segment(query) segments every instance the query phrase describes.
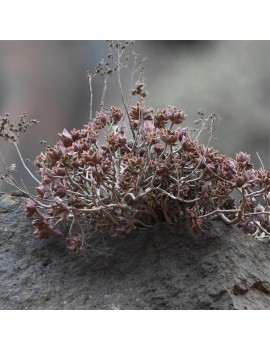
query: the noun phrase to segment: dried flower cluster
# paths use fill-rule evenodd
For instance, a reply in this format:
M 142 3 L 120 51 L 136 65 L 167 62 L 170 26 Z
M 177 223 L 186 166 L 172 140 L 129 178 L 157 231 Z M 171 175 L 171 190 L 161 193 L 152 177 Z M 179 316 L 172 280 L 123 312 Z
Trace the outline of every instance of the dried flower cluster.
M 19 121 L 16 126 L 12 123 L 11 124 L 10 116 L 7 112 L 4 117 L 0 117 L 0 138 L 2 138 L 6 141 L 11 141 L 15 142 L 19 140 L 20 135 L 28 130 L 34 124 L 38 123 L 38 121 L 34 119 L 32 119 L 29 123 L 27 120 L 26 113 L 24 113 L 20 116 Z
M 21 155 L 17 144 L 22 134 L 29 130 L 35 124 L 40 123 L 35 119 L 33 119 L 28 123 L 26 113 L 23 113 L 19 118 L 17 125 L 14 125 L 11 121 L 10 116 L 7 112 L 3 117 L 0 115 L 0 139 L 3 139 L 4 141 L 11 142 L 14 144 L 17 150 L 23 164 L 26 169 L 33 178 L 37 180 L 33 175 L 24 162 Z M 5 171 L 4 173 L 0 171 L 0 186 L 3 181 L 11 185 L 16 187 L 17 189 L 21 190 L 20 186 L 14 177 L 13 178 L 12 172 L 16 170 L 16 164 L 12 164 L 8 167 L 6 164 L 0 148 L 0 159 L 4 166 Z
M 60 139 L 57 144 L 38 156 L 35 163 L 39 170 L 41 182 L 37 189 L 38 195 L 29 199 L 26 206 L 28 217 L 32 217 L 36 235 L 40 238 L 51 236 L 64 236 L 64 232 L 59 229 L 63 223 L 69 225 L 69 231 L 66 241 L 68 249 L 77 250 L 83 248 L 93 230 L 107 230 L 113 236 L 125 236 L 134 229 L 152 227 L 160 222 L 175 223 L 185 220 L 196 230 L 202 231 L 205 219 L 219 219 L 228 224 L 238 224 L 248 233 L 261 238 L 270 237 L 270 172 L 263 169 L 255 170 L 250 161 L 250 155 L 239 151 L 235 159 L 220 154 L 214 148 L 202 145 L 191 134 L 188 128 L 183 128 L 179 126 L 187 117 L 184 111 L 171 106 L 155 111 L 147 107 L 140 101 L 129 110 L 129 117 L 135 137 L 129 140 L 121 109 L 113 106 L 108 112 L 97 112 L 96 117 L 80 130 L 74 129 L 69 132 L 65 129 L 59 135 Z M 235 192 L 241 195 L 241 201 L 236 205 Z M 107 139 L 102 144 L 101 137 L 105 135 Z

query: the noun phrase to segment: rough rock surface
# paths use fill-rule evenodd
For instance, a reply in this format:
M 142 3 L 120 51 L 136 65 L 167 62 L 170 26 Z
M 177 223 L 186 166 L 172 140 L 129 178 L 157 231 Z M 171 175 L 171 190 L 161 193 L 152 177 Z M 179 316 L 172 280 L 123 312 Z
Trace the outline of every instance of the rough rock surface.
M 108 237 L 93 237 L 94 250 L 89 250 L 83 255 L 66 250 L 63 241 L 53 239 L 39 240 L 33 236 L 30 222 L 24 215 L 23 198 L 2 194 L 0 198 L 0 309 L 7 309 L 268 309 L 270 305 L 270 264 L 269 245 L 249 237 L 235 228 L 230 228 L 218 222 L 209 223 L 207 232 L 201 235 L 195 234 L 181 225 L 175 226 L 162 225 L 150 231 L 141 231 L 124 239 L 115 239 Z M 96 251 L 101 250 L 102 254 Z

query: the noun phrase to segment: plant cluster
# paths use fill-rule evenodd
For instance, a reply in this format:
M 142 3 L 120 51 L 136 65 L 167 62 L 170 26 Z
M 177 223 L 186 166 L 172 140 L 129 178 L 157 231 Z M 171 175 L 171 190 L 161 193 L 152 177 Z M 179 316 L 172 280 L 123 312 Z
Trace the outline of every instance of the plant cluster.
M 184 220 L 195 230 L 204 231 L 204 221 L 218 219 L 229 225 L 238 225 L 249 234 L 261 239 L 270 238 L 270 172 L 263 168 L 255 169 L 248 154 L 241 151 L 237 153 L 235 158 L 223 155 L 209 145 L 213 134 L 213 126 L 216 118 L 214 114 L 206 118 L 201 113 L 198 122 L 202 126 L 196 134 L 190 129 L 181 125 L 188 118 L 184 110 L 171 106 L 156 110 L 146 105 L 145 100 L 147 93 L 143 79 L 142 59 L 137 63 L 137 55 L 131 75 L 131 86 L 129 100 L 125 100 L 121 83 L 120 70 L 126 66 L 127 58 L 121 64 L 121 57 L 128 43 L 122 44 L 111 42 L 109 57 L 114 62 L 113 69 L 102 60 L 98 65 L 94 75 L 88 75 L 91 99 L 90 108 L 90 120 L 82 129 L 64 130 L 59 134 L 59 140 L 54 147 L 47 147 L 35 160 L 40 180 L 36 195 L 30 195 L 26 203 L 27 216 L 32 218 L 35 234 L 40 238 L 65 236 L 63 226 L 69 227 L 66 237 L 67 248 L 74 250 L 80 250 L 85 246 L 93 231 L 108 231 L 112 236 L 121 237 L 127 235 L 137 228 L 149 228 L 164 222 L 176 224 Z M 107 87 L 107 81 L 114 71 L 117 75 L 121 96 L 124 108 L 112 106 L 109 110 L 103 106 Z M 104 82 L 104 87 L 99 110 L 92 119 L 92 94 L 91 81 L 95 74 L 101 76 Z M 204 130 L 209 131 L 209 141 L 205 146 L 199 142 L 199 135 Z M 130 107 L 130 99 L 135 96 L 139 99 L 134 105 Z M 140 76 L 134 84 L 135 72 Z M 239 193 L 240 200 L 236 200 Z
M 56 145 L 38 156 L 36 162 L 41 178 L 41 184 L 37 188 L 37 196 L 26 201 L 27 216 L 34 218 L 32 223 L 39 238 L 65 235 L 56 227 L 60 223 L 71 223 L 66 245 L 72 249 L 80 249 L 87 240 L 89 233 L 72 229 L 74 225 L 78 228 L 82 228 L 82 223 L 88 222 L 92 229 L 104 229 L 114 236 L 125 236 L 134 229 L 152 227 L 160 222 L 175 223 L 185 219 L 193 229 L 202 230 L 205 219 L 220 219 L 228 224 L 239 224 L 247 232 L 261 238 L 270 236 L 270 172 L 263 169 L 255 170 L 250 161 L 250 156 L 243 152 L 237 153 L 235 159 L 221 154 L 213 148 L 205 146 L 192 138 L 189 129 L 178 127 L 187 117 L 184 111 L 171 106 L 154 111 L 138 102 L 129 113 L 136 139 L 129 140 L 126 129 L 121 124 L 123 113 L 120 108 L 112 107 L 108 113 L 96 112 L 96 118 L 80 130 L 74 129 L 69 132 L 65 129 L 59 135 L 60 139 Z M 236 205 L 233 193 L 238 192 L 241 196 L 240 205 Z M 106 136 L 105 143 L 99 143 L 100 136 L 104 131 Z M 208 118 L 213 121 L 213 115 Z

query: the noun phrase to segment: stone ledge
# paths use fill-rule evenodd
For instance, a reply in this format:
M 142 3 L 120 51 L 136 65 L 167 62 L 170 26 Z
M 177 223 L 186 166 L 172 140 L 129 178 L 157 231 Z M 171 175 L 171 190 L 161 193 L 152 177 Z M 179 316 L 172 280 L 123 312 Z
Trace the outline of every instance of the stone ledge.
M 208 223 L 208 231 L 202 235 L 194 234 L 183 225 L 171 226 L 163 224 L 150 231 L 140 231 L 124 239 L 93 237 L 93 250 L 89 250 L 83 255 L 66 250 L 63 241 L 54 239 L 40 240 L 33 236 L 33 231 L 29 220 L 25 217 L 22 197 L 0 194 L 0 309 L 187 309 L 270 309 L 270 265 L 269 244 L 260 242 L 248 236 L 237 229 L 228 227 L 219 222 Z M 100 249 L 103 255 L 96 251 Z

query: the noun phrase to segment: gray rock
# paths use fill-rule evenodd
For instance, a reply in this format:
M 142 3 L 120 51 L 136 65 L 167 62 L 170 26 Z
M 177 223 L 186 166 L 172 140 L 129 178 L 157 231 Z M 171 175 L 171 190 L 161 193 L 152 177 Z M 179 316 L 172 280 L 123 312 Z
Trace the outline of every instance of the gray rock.
M 269 244 L 260 242 L 246 235 L 236 228 L 230 228 L 219 222 L 209 222 L 206 233 L 197 234 L 187 229 L 184 223 L 176 226 L 162 224 L 151 230 L 137 232 L 124 239 L 114 239 L 107 236 L 94 236 L 90 248 L 81 255 L 66 249 L 64 240 L 51 239 L 39 240 L 34 236 L 30 221 L 25 216 L 22 197 L 1 194 L 0 202 L 0 309 L 7 309 L 205 309 L 268 309 L 270 305 L 270 285 Z

